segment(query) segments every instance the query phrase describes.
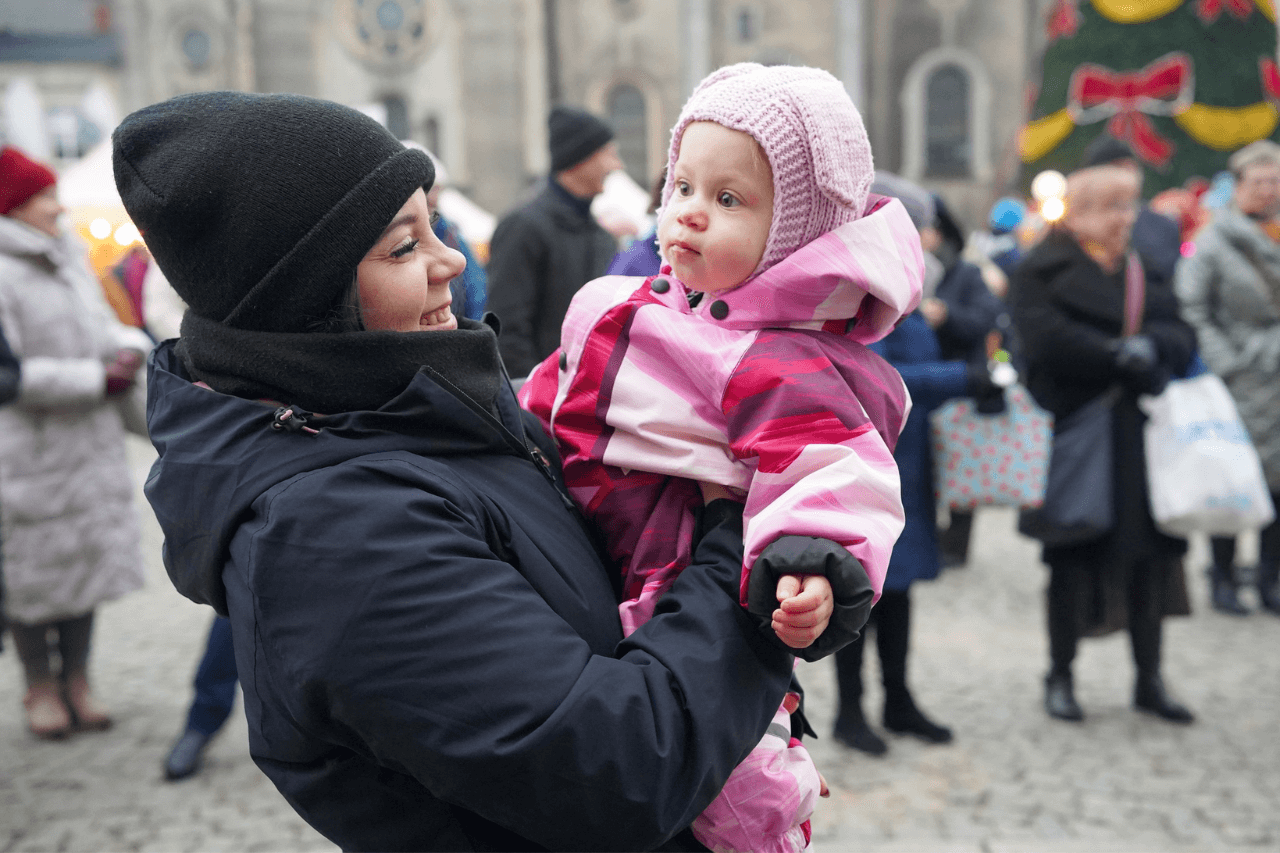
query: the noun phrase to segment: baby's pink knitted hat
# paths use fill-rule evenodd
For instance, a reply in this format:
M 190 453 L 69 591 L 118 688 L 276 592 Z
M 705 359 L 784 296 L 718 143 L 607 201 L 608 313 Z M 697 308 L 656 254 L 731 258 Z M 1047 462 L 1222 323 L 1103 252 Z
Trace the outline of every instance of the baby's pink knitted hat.
M 817 68 L 740 63 L 719 69 L 703 79 L 686 103 L 672 132 L 666 183 L 662 195 L 664 211 L 673 191 L 671 180 L 683 133 L 689 123 L 708 120 L 751 135 L 762 147 L 773 173 L 774 207 L 770 232 L 762 260 L 752 275 L 757 275 L 823 234 L 862 216 L 874 173 L 870 145 L 861 117 L 841 83 L 829 73 Z

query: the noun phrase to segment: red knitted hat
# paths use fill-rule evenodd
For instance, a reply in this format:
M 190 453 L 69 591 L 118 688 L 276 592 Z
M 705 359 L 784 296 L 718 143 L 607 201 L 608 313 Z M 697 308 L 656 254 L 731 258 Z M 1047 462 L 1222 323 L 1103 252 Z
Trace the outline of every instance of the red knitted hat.
M 0 215 L 6 215 L 45 189 L 56 184 L 56 174 L 46 166 L 31 159 L 14 147 L 6 146 L 0 152 Z

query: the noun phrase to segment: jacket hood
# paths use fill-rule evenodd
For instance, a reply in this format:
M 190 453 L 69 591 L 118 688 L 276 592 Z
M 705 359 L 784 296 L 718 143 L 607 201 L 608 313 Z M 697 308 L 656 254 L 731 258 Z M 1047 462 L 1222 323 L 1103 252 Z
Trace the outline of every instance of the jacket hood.
M 692 312 L 705 315 L 709 321 L 731 329 L 781 328 L 821 329 L 830 321 L 847 321 L 846 336 L 866 345 L 885 337 L 901 319 L 911 313 L 920 302 L 925 266 L 918 234 L 900 200 L 871 195 L 864 216 L 839 227 L 810 242 L 759 275 L 732 290 L 703 298 Z
M 221 575 L 232 536 L 259 495 L 294 476 L 372 454 L 400 451 L 430 457 L 470 454 L 525 454 L 524 447 L 511 443 L 526 441 L 519 408 L 509 387 L 497 399 L 497 415 L 510 437 L 489 417 L 476 413 L 482 407 L 454 395 L 431 377 L 429 367 L 419 372 L 402 393 L 377 410 L 311 417 L 305 425 L 316 431 L 277 428 L 275 405 L 222 394 L 192 383 L 170 340 L 156 347 L 148 361 L 148 429 L 158 455 L 144 488 L 164 534 L 164 564 L 173 583 L 180 593 L 225 615 L 227 602 Z

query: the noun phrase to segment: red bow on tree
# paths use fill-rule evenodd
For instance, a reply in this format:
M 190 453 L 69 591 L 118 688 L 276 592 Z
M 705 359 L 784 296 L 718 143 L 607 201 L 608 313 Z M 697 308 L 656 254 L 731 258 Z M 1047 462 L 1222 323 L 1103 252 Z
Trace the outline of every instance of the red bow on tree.
M 1052 42 L 1058 38 L 1074 36 L 1080 24 L 1080 15 L 1077 5 L 1077 0 L 1056 0 L 1055 5 L 1048 14 L 1046 26 L 1046 33 L 1049 41 Z
M 1213 23 L 1225 8 L 1230 11 L 1233 16 L 1240 19 L 1247 19 L 1253 10 L 1253 0 L 1199 0 L 1195 12 L 1204 23 Z
M 1162 167 L 1168 164 L 1175 148 L 1173 143 L 1159 134 L 1147 115 L 1174 115 L 1191 104 L 1192 86 L 1191 59 L 1184 53 L 1174 52 L 1156 60 L 1145 68 L 1132 72 L 1119 72 L 1092 64 L 1081 65 L 1073 72 L 1069 86 L 1067 109 L 1077 124 L 1087 124 L 1108 119 L 1107 131 L 1114 137 L 1128 142 L 1138 156 L 1151 164 Z
M 1280 105 L 1280 69 L 1274 59 L 1264 58 L 1259 61 L 1260 69 L 1260 75 L 1264 94 L 1273 101 Z

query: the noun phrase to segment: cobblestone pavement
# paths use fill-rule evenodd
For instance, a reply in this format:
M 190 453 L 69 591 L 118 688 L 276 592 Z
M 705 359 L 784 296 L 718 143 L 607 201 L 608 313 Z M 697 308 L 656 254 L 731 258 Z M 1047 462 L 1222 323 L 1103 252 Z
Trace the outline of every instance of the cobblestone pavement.
M 891 735 L 889 754 L 876 759 L 839 747 L 828 735 L 833 714 L 834 676 L 830 663 L 803 665 L 809 712 L 821 738 L 809 744 L 833 791 L 813 820 L 816 853 L 894 851 L 1039 851 L 1276 851 L 1280 843 L 1280 619 L 1265 614 L 1233 619 L 1210 610 L 1205 603 L 1204 543 L 1197 543 L 1188 562 L 1195 615 L 1166 622 L 1165 677 L 1173 692 L 1199 714 L 1196 725 L 1180 728 L 1136 713 L 1131 709 L 1132 666 L 1125 636 L 1084 642 L 1076 669 L 1077 694 L 1089 717 L 1080 726 L 1048 720 L 1039 705 L 1046 660 L 1042 598 L 1045 575 L 1033 543 L 1015 534 L 1011 512 L 985 509 L 977 514 L 971 563 L 915 588 L 910 679 L 921 708 L 956 731 L 954 744 L 938 747 Z M 0 851 L 329 851 L 336 849 L 298 819 L 248 757 L 244 717 L 239 711 L 210 747 L 202 774 L 181 783 L 163 782 L 159 765 L 183 721 L 192 675 L 211 616 L 173 591 L 159 562 L 159 532 L 143 502 L 148 587 L 100 609 L 91 675 L 118 723 L 109 732 L 78 735 L 63 743 L 36 742 L 22 727 L 20 674 L 11 648 L 0 660 L 0 763 Z M 875 655 L 868 650 L 866 711 L 878 723 L 880 706 Z M 146 443 L 133 442 L 131 450 L 139 486 L 152 454 Z

